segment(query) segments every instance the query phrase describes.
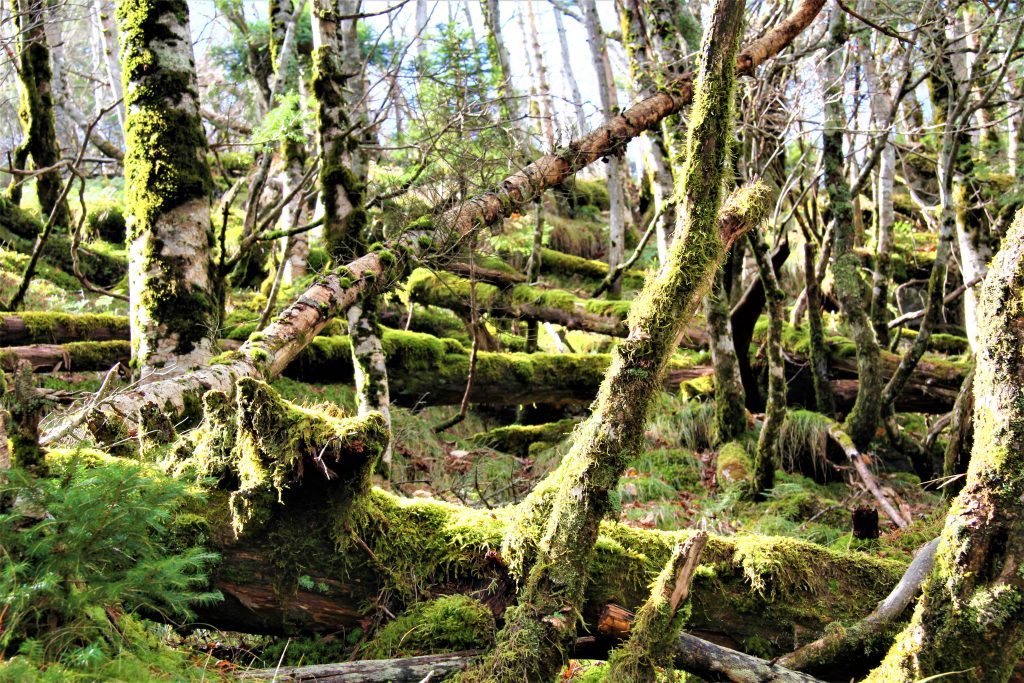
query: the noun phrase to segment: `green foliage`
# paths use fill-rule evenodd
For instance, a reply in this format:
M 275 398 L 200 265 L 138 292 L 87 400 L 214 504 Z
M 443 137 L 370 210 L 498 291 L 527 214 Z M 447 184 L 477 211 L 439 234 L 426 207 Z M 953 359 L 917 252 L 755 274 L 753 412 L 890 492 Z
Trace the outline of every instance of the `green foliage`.
M 217 556 L 191 545 L 198 539 L 181 540 L 176 527 L 190 518 L 185 507 L 202 503 L 196 491 L 181 481 L 161 476 L 139 465 L 113 458 L 77 454 L 51 461 L 54 478 L 38 478 L 18 469 L 10 470 L 0 482 L 0 500 L 5 504 L 0 519 L 0 547 L 5 558 L 0 569 L 0 614 L 4 614 L 0 634 L 0 654 L 19 652 L 74 667 L 86 667 L 118 655 L 127 636 L 127 614 L 160 614 L 164 619 L 192 617 L 191 606 L 219 600 L 219 593 L 202 590 L 206 583 L 205 571 Z
M 252 133 L 250 141 L 253 145 L 261 145 L 281 142 L 287 140 L 301 143 L 308 140 L 308 132 L 315 127 L 315 108 L 308 98 L 304 98 L 296 92 L 289 92 L 279 98 L 278 104 L 263 118 L 259 125 Z

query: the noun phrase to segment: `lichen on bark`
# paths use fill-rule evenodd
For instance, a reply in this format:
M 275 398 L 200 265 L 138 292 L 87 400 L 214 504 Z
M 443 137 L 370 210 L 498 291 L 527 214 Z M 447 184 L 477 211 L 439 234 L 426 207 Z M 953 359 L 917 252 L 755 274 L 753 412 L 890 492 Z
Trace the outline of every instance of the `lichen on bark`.
M 213 355 L 220 318 L 212 252 L 214 242 L 210 213 L 211 174 L 206 159 L 208 145 L 199 112 L 199 99 L 187 6 L 183 0 L 119 0 L 117 7 L 126 110 L 125 186 L 129 248 L 129 286 L 131 302 L 133 365 L 141 371 L 173 366 L 179 371 L 207 362 Z
M 933 571 L 926 583 L 910 624 L 902 631 L 884 661 L 867 680 L 891 683 L 915 681 L 955 673 L 955 680 L 970 682 L 996 682 L 1009 680 L 1024 645 L 1024 477 L 1024 388 L 1019 380 L 1024 372 L 1024 212 L 1019 212 L 983 284 L 979 315 L 979 349 L 974 373 L 975 435 L 966 483 L 947 514 Z

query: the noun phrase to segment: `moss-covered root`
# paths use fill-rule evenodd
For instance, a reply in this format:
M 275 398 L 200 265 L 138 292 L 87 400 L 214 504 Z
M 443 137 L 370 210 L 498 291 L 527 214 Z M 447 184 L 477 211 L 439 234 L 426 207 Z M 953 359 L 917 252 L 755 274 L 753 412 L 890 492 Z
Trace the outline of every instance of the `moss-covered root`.
M 904 682 L 958 671 L 956 680 L 975 682 L 1008 681 L 1024 647 L 1024 501 L 1024 387 L 1019 380 L 1024 374 L 1024 215 L 1020 211 L 1008 232 L 983 285 L 979 316 L 979 346 L 975 371 L 975 438 L 965 486 L 951 506 L 943 531 L 935 565 L 911 622 L 898 638 L 880 667 L 869 676 L 869 681 Z
M 786 417 L 786 387 L 785 366 L 782 351 L 782 335 L 785 295 L 779 284 L 772 266 L 767 247 L 759 235 L 751 233 L 747 235 L 756 260 L 768 305 L 769 325 L 767 342 L 769 366 L 769 390 L 764 423 L 758 440 L 754 463 L 754 474 L 752 492 L 755 498 L 763 499 L 767 491 L 774 487 L 775 470 L 780 461 L 780 433 Z
M 749 454 L 743 444 L 738 441 L 731 441 L 720 448 L 716 461 L 716 481 L 719 487 L 725 488 L 733 486 L 745 486 L 749 484 L 753 470 L 753 464 Z
M 847 39 L 846 18 L 844 12 L 833 12 L 830 21 L 829 57 L 826 62 L 827 82 L 831 84 L 824 92 L 825 127 L 822 157 L 829 200 L 829 214 L 835 226 L 832 267 L 836 292 L 849 334 L 856 344 L 859 385 L 855 405 L 846 418 L 844 428 L 859 448 L 865 449 L 874 437 L 881 413 L 882 378 L 880 371 L 880 348 L 866 309 L 867 288 L 860 271 L 861 260 L 854 250 L 855 242 L 853 209 L 843 147 L 847 116 L 843 102 L 841 79 L 844 49 Z
M 651 596 L 638 611 L 627 642 L 613 652 L 609 662 L 608 680 L 629 683 L 654 683 L 657 679 L 657 669 L 671 666 L 680 631 L 689 617 L 688 599 L 691 582 L 709 535 L 701 530 L 675 548 L 669 561 L 652 586 Z
M 326 485 L 344 488 L 348 502 L 355 501 L 369 490 L 370 475 L 389 439 L 388 430 L 383 417 L 377 412 L 354 418 L 343 418 L 315 409 L 300 407 L 283 399 L 265 383 L 251 378 L 239 379 L 236 391 L 237 429 L 232 457 L 237 473 L 239 488 L 231 494 L 231 509 L 236 533 L 255 530 L 268 518 L 271 506 L 281 501 L 286 489 L 302 486 L 306 488 Z M 315 489 L 305 495 L 316 496 Z
M 720 0 L 705 39 L 688 137 L 687 165 L 680 173 L 681 212 L 676 237 L 665 266 L 644 287 L 630 311 L 628 337 L 618 345 L 590 417 L 574 435 L 573 446 L 559 467 L 516 511 L 525 520 L 545 519 L 532 562 L 531 540 L 511 531 L 503 546 L 512 574 L 521 580 L 518 606 L 509 614 L 494 651 L 466 680 L 514 681 L 551 679 L 561 665 L 563 654 L 574 638 L 591 556 L 601 520 L 611 508 L 610 493 L 640 443 L 650 407 L 680 332 L 706 293 L 726 251 L 747 226 L 719 228 L 721 189 L 732 126 L 735 61 L 744 4 L 741 0 Z
M 213 235 L 210 213 L 211 174 L 207 162 L 207 142 L 199 112 L 199 99 L 186 0 L 119 0 L 117 4 L 126 111 L 124 160 L 129 251 L 129 282 L 134 366 L 141 371 L 164 367 L 182 371 L 207 362 L 214 354 L 219 315 L 217 288 L 212 257 Z

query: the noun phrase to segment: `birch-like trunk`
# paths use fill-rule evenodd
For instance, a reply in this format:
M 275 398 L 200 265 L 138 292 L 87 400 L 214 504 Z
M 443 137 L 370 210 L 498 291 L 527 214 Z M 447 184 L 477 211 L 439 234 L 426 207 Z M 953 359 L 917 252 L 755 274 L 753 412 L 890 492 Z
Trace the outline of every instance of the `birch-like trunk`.
M 548 74 L 540 44 L 539 37 L 534 9 L 533 0 L 527 0 L 526 7 L 534 61 L 536 65 L 538 84 L 538 97 L 540 108 L 541 123 L 548 150 L 555 149 L 555 138 L 553 116 L 553 108 Z
M 586 115 L 583 106 L 582 96 L 572 68 L 572 61 L 562 11 L 556 6 L 553 10 L 561 54 L 563 76 L 570 89 L 579 134 L 583 134 L 587 130 Z
M 604 33 L 600 21 L 595 0 L 582 0 L 581 4 L 590 44 L 592 60 L 597 77 L 598 90 L 600 95 L 603 113 L 605 117 L 613 116 L 618 107 L 618 100 Z M 625 216 L 622 157 L 618 155 L 608 157 L 607 178 L 609 197 L 609 236 L 607 261 L 611 271 L 623 261 L 625 254 Z M 617 298 L 621 292 L 621 281 L 617 281 L 608 289 L 610 297 Z
M 127 120 L 126 125 L 125 183 L 129 249 L 129 282 L 133 364 L 143 374 L 158 370 L 172 375 L 206 363 L 214 354 L 220 317 L 212 252 L 214 240 L 210 215 L 212 180 L 206 160 L 207 143 L 199 111 L 199 98 L 187 6 L 185 0 L 173 0 L 157 5 L 141 0 L 120 0 L 117 7 Z
M 114 2 L 110 0 L 95 0 L 98 31 L 101 41 L 102 53 L 111 99 L 115 101 L 122 100 L 123 93 L 121 67 L 118 57 L 118 38 Z M 125 130 L 125 111 L 124 102 L 120 101 L 115 110 L 121 132 Z

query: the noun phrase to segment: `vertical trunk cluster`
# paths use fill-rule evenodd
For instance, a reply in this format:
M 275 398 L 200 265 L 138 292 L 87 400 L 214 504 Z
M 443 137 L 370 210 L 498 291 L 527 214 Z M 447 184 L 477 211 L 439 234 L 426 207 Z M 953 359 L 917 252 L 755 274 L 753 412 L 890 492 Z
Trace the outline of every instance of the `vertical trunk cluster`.
M 1009 231 L 982 287 L 978 352 L 974 376 L 975 438 L 965 486 L 951 506 L 942 535 L 935 566 L 911 621 L 897 639 L 884 661 L 868 680 L 895 683 L 923 680 L 955 672 L 957 681 L 997 682 L 1009 680 L 1024 645 L 1024 478 L 1024 318 L 1024 212 L 1020 212 Z
M 497 85 L 498 95 L 500 99 L 504 118 L 511 122 L 512 129 L 521 146 L 525 144 L 520 133 L 520 128 L 522 124 L 519 105 L 511 80 L 510 56 L 504 40 L 500 11 L 500 3 L 496 0 L 482 0 L 483 14 L 488 36 L 488 49 L 491 62 L 498 65 L 500 72 Z
M 829 199 L 829 215 L 834 224 L 832 266 L 836 292 L 850 337 L 856 345 L 859 385 L 855 405 L 846 418 L 844 429 L 861 449 L 865 448 L 874 436 L 881 412 L 882 377 L 879 370 L 880 348 L 866 309 L 867 291 L 860 270 L 860 259 L 854 250 L 856 237 L 853 217 L 854 213 L 843 148 L 846 113 L 843 101 L 843 55 L 847 41 L 846 15 L 840 8 L 832 7 L 830 21 L 830 34 L 824 79 L 824 98 L 825 124 L 823 149 L 824 179 Z
M 539 484 L 518 510 L 501 552 L 520 584 L 518 606 L 510 608 L 496 648 L 465 680 L 519 681 L 552 679 L 574 634 L 586 580 L 586 567 L 592 553 L 600 522 L 611 508 L 610 493 L 641 442 L 648 413 L 678 335 L 706 293 L 728 248 L 749 223 L 719 220 L 720 196 L 732 126 L 735 61 L 744 5 L 742 0 L 719 0 L 704 45 L 687 142 L 688 163 L 679 176 L 682 211 L 668 262 L 644 288 L 631 308 L 628 338 L 618 345 L 591 414 L 574 435 L 572 448 L 556 471 Z
M 562 10 L 554 6 L 553 11 L 559 42 L 563 68 L 563 75 L 570 88 L 579 134 L 585 132 L 587 128 L 582 96 L 571 65 L 571 58 Z
M 354 144 L 350 129 L 349 106 L 344 89 L 351 75 L 346 73 L 343 61 L 343 45 L 341 32 L 338 25 L 336 4 L 328 0 L 313 0 L 312 10 L 313 54 L 313 89 L 317 104 L 317 119 L 321 159 L 320 180 L 324 213 L 324 234 L 325 246 L 336 261 L 343 262 L 358 253 L 359 241 L 367 221 L 364 203 L 365 182 L 351 165 L 350 152 Z
M 585 20 L 603 113 L 606 118 L 614 116 L 618 109 L 618 100 L 604 33 L 600 21 L 595 0 L 582 0 L 581 4 Z M 622 156 L 617 154 L 608 156 L 607 177 L 609 197 L 609 238 L 607 260 L 610 270 L 614 270 L 623 260 L 625 253 L 625 216 Z M 610 297 L 617 298 L 621 292 L 621 281 L 615 281 L 608 290 Z
M 547 71 L 541 48 L 534 9 L 533 0 L 526 0 L 527 17 L 531 39 L 531 46 L 537 70 L 538 86 L 538 98 L 540 106 L 540 116 L 545 139 L 549 150 L 555 149 L 555 138 L 551 94 Z
M 57 139 L 50 51 L 45 29 L 46 3 L 41 0 L 11 0 L 13 14 L 17 23 L 17 69 L 20 93 L 19 116 L 24 138 L 14 152 L 14 166 L 24 168 L 30 156 L 35 170 L 54 166 L 61 158 L 60 145 Z M 59 169 L 53 169 L 37 176 L 37 192 L 44 215 L 54 214 L 54 225 L 68 226 L 70 218 L 66 202 L 59 201 L 63 184 Z M 20 202 L 21 192 L 20 185 L 12 186 L 10 196 L 16 203 Z M 21 179 L 15 175 L 14 183 Z
M 180 370 L 207 362 L 213 355 L 219 320 L 219 310 L 212 256 L 213 234 L 210 216 L 211 175 L 206 161 L 207 141 L 199 115 L 199 98 L 186 1 L 182 0 L 119 0 L 116 17 L 122 42 L 121 62 L 127 115 L 125 173 L 129 250 L 129 278 L 133 364 L 142 371 L 175 365 Z
M 298 65 L 291 58 L 292 49 L 285 50 L 285 43 L 289 30 L 296 31 L 297 26 L 291 26 L 295 9 L 292 0 L 271 0 L 269 10 L 271 27 L 270 40 L 270 52 L 276 73 L 275 94 L 296 92 L 299 87 Z M 280 152 L 283 168 L 281 175 L 282 194 L 287 195 L 300 183 L 303 176 L 306 157 L 305 145 L 300 141 L 302 130 L 288 130 L 281 144 Z M 292 282 L 306 275 L 309 248 L 308 231 L 288 237 L 281 238 L 284 281 Z M 303 204 L 301 197 L 293 198 L 293 204 L 283 210 L 277 224 L 278 229 L 286 232 L 301 223 Z

